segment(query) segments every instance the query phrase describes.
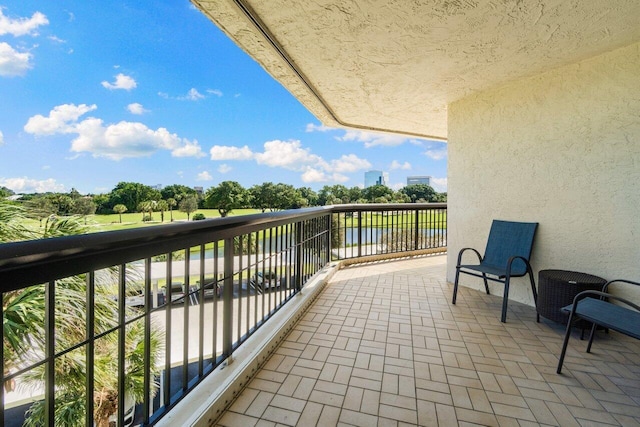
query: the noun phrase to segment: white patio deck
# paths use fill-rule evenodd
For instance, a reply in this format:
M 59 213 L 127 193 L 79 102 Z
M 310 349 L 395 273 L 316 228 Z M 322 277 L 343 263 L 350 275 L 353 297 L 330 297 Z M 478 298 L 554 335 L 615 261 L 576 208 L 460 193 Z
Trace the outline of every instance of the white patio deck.
M 536 324 L 534 308 L 510 302 L 507 323 L 499 322 L 501 296 L 490 296 L 462 287 L 456 306 L 450 304 L 452 287 L 445 280 L 446 256 L 440 255 L 346 267 L 337 273 L 302 319 L 229 408 L 218 421 L 219 426 L 356 426 L 541 425 L 573 426 L 602 425 L 640 426 L 640 342 L 615 333 L 598 332 L 592 354 L 585 353 L 586 341 L 580 341 L 578 330 L 570 343 L 562 375 L 555 373 L 564 327 L 545 321 Z

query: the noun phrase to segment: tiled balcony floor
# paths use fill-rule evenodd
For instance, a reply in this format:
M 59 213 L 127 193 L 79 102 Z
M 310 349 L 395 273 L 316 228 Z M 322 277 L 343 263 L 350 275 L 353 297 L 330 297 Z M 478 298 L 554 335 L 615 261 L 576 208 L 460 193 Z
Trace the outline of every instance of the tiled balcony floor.
M 562 376 L 555 373 L 564 328 L 548 322 L 536 323 L 534 308 L 510 302 L 507 324 L 499 323 L 501 298 L 462 287 L 456 307 L 450 304 L 452 287 L 445 281 L 446 257 L 441 255 L 347 267 L 338 272 L 303 318 L 219 421 L 222 426 L 264 426 L 287 425 L 311 426 L 492 425 L 508 426 L 529 425 L 609 425 L 640 426 L 640 342 L 617 334 L 598 332 L 592 354 L 585 353 L 586 341 L 580 341 L 577 331 L 570 342 Z

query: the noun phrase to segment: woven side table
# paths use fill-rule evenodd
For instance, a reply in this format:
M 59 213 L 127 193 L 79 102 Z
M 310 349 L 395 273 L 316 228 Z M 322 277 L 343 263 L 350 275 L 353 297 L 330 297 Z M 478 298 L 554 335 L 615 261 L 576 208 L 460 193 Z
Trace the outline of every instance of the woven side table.
M 539 316 L 566 325 L 568 320 L 568 314 L 561 311 L 561 308 L 572 303 L 575 296 L 579 293 L 586 290 L 601 290 L 606 280 L 600 277 L 584 273 L 571 271 L 559 270 L 543 270 L 539 271 L 538 286 L 537 310 L 539 322 Z M 580 319 L 575 325 L 582 328 L 590 327 L 590 323 Z

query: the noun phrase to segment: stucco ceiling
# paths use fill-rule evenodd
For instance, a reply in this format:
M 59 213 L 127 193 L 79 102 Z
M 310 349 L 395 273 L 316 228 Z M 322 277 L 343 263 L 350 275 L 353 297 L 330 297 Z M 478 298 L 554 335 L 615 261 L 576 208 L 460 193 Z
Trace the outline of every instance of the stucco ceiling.
M 207 16 L 279 81 L 326 125 L 395 132 L 440 139 L 447 138 L 447 105 L 470 94 L 593 56 L 640 40 L 640 0 L 632 0 L 288 0 L 192 0 Z

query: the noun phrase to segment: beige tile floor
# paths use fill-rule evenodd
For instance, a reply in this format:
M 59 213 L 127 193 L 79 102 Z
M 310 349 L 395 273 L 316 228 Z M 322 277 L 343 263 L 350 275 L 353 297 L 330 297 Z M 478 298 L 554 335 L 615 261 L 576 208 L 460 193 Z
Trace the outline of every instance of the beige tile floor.
M 446 257 L 441 255 L 352 266 L 339 271 L 298 324 L 219 421 L 220 426 L 413 426 L 485 425 L 514 426 L 550 425 L 561 426 L 596 426 L 609 425 L 640 426 L 640 342 L 614 333 L 598 333 L 592 355 L 584 352 L 586 344 L 576 332 L 570 343 L 562 376 L 555 373 L 564 329 L 550 322 L 536 323 L 534 308 L 511 302 L 506 325 L 499 322 L 501 298 L 466 288 L 461 289 L 456 307 L 450 304 L 452 288 L 446 281 Z

